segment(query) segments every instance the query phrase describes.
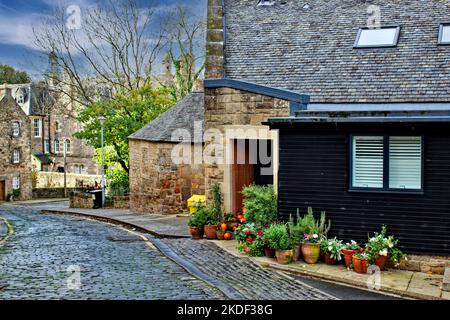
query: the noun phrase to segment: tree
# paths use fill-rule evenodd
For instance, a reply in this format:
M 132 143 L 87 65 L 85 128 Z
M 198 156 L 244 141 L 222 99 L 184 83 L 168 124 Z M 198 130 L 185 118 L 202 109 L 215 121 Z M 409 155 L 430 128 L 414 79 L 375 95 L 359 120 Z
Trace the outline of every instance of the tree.
M 100 99 L 104 98 L 102 92 L 109 91 L 108 96 L 139 89 L 151 82 L 152 65 L 164 45 L 164 27 L 154 27 L 161 21 L 165 21 L 164 17 L 155 15 L 156 7 L 148 7 L 144 9 L 139 5 L 138 0 L 110 0 L 82 12 L 80 12 L 70 7 L 58 7 L 53 14 L 44 20 L 42 27 L 33 29 L 35 45 L 43 51 L 52 55 L 52 70 L 45 75 L 58 85 L 58 90 L 62 92 L 80 104 L 86 106 Z M 71 25 L 72 18 L 79 21 Z
M 204 60 L 205 58 L 204 47 L 205 25 L 203 16 L 197 16 L 182 6 L 177 6 L 172 14 L 172 18 L 169 25 L 171 32 L 169 36 L 170 49 L 168 54 L 175 71 L 174 77 L 174 81 L 167 83 L 161 83 L 161 85 L 169 89 L 172 96 L 178 101 L 193 91 L 195 85 L 201 76 L 205 66 Z
M 29 75 L 24 71 L 19 71 L 8 65 L 4 64 L 0 64 L 0 84 L 8 83 L 9 84 L 22 84 L 31 82 L 31 79 Z
M 109 156 L 109 161 L 116 161 L 127 173 L 129 172 L 128 161 L 128 136 L 140 129 L 152 121 L 173 105 L 175 101 L 170 95 L 166 88 L 154 88 L 150 85 L 145 86 L 134 90 L 126 94 L 119 94 L 111 100 L 103 100 L 92 103 L 81 111 L 78 118 L 83 125 L 83 130 L 74 135 L 76 138 L 85 139 L 96 148 L 101 147 L 100 134 L 101 127 L 98 118 L 101 115 L 106 118 L 105 125 L 105 145 L 114 147 L 114 154 Z

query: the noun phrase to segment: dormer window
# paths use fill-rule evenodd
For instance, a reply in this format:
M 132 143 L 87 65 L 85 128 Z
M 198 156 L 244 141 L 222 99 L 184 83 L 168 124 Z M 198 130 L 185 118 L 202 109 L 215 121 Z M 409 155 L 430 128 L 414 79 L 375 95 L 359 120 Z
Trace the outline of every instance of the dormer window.
M 24 104 L 24 96 L 21 94 L 17 96 L 16 99 L 16 103 L 19 104 Z
M 271 0 L 260 0 L 257 5 L 258 6 L 273 6 L 275 3 L 275 1 Z
M 443 23 L 440 25 L 439 36 L 439 44 L 444 45 L 450 45 L 450 23 Z
M 356 40 L 353 48 L 366 48 L 389 47 L 393 47 L 397 46 L 398 41 L 400 32 L 400 26 L 386 26 L 372 29 L 368 28 L 360 28 L 358 32 Z

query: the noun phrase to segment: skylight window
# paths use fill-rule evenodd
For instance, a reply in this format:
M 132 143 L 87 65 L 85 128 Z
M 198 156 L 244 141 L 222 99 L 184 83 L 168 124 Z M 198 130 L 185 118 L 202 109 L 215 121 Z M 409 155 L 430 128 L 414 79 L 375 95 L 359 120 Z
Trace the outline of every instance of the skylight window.
M 258 6 L 273 6 L 275 3 L 275 1 L 271 0 L 260 0 L 257 5 Z
M 354 47 L 357 48 L 388 47 L 394 47 L 397 45 L 400 31 L 400 26 L 386 26 L 377 29 L 361 28 L 358 33 L 355 43 Z
M 439 44 L 441 44 L 450 45 L 450 23 L 445 23 L 440 25 L 439 38 Z

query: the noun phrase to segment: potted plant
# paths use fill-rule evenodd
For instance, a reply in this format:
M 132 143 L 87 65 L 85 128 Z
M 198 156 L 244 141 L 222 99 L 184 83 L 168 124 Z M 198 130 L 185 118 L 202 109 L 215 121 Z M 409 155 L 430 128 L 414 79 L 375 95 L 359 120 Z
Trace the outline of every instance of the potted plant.
M 364 252 L 359 252 L 361 253 L 355 253 L 352 257 L 352 262 L 355 272 L 363 274 L 366 274 L 367 272 L 369 261 L 369 256 L 368 254 Z
M 20 197 L 20 190 L 18 189 L 14 189 L 14 190 L 8 193 L 6 197 L 6 200 L 12 202 L 13 202 Z
M 299 261 L 301 257 L 301 248 L 303 237 L 304 237 L 305 229 L 302 223 L 302 219 L 300 216 L 298 208 L 297 210 L 297 218 L 295 222 L 294 221 L 291 215 L 289 220 L 287 224 L 289 235 L 294 245 L 294 261 Z
M 244 198 L 243 202 L 244 206 L 243 210 L 244 216 L 242 217 L 238 216 L 240 223 L 254 223 L 257 229 L 262 229 L 267 227 L 275 221 L 276 221 L 278 211 L 277 208 L 277 195 L 272 186 L 259 186 L 254 184 L 243 188 L 242 193 Z
M 369 256 L 369 263 L 377 265 L 382 271 L 385 267 L 386 263 L 388 259 L 395 264 L 400 262 L 400 261 L 404 256 L 403 252 L 399 250 L 397 246 L 398 240 L 391 236 L 386 236 L 387 230 L 386 226 L 384 224 L 380 232 L 375 232 L 373 237 L 369 238 L 368 242 L 365 247 L 365 251 Z
M 290 238 L 286 225 L 282 224 L 273 224 L 265 231 L 264 236 L 265 239 L 268 243 L 270 248 L 274 249 L 276 258 L 278 263 L 283 264 L 287 264 L 292 262 L 294 254 L 293 245 Z
M 353 240 L 349 241 L 351 242 L 345 244 L 341 251 L 344 257 L 344 261 L 347 268 L 349 268 L 352 262 L 352 257 L 354 254 L 362 252 L 362 249 L 358 243 Z
M 315 234 L 304 234 L 304 238 L 302 242 L 302 246 L 301 248 L 304 261 L 309 264 L 314 264 L 318 262 L 320 256 L 321 240 L 318 234 L 314 233 Z
M 224 216 L 224 222 L 226 225 L 228 230 L 232 230 L 233 228 L 238 226 L 238 222 L 236 217 L 235 217 L 233 213 L 226 213 Z
M 216 216 L 214 211 L 210 208 L 205 208 L 206 216 L 206 220 L 204 228 L 204 233 L 206 238 L 209 239 L 216 239 L 217 237 L 217 228 L 219 223 L 219 219 Z
M 238 246 L 238 250 L 250 254 L 251 250 L 251 246 L 253 242 L 256 238 L 256 233 L 255 229 L 254 224 L 250 223 L 248 224 L 240 225 L 240 226 L 236 228 L 235 233 L 236 240 L 237 240 L 239 244 Z
M 206 208 L 207 216 L 206 223 L 204 229 L 206 239 L 217 239 L 217 228 L 220 221 L 223 221 L 222 210 L 222 205 L 223 201 L 219 183 L 215 183 L 212 187 L 212 201 L 210 206 Z
M 224 238 L 225 231 L 224 231 L 220 229 L 219 228 L 216 232 L 217 239 L 219 240 L 223 240 Z
M 206 222 L 207 217 L 204 208 L 198 208 L 198 209 L 194 215 L 192 216 L 188 222 L 188 226 L 190 227 L 190 233 L 193 239 L 199 239 L 203 238 L 204 230 L 204 226 Z
M 257 232 L 257 234 L 261 239 L 263 243 L 263 245 L 264 255 L 269 258 L 275 258 L 275 250 L 270 247 L 266 238 L 265 237 L 265 233 L 266 229 L 265 229 Z
M 344 245 L 343 246 L 342 240 L 338 240 L 335 236 L 335 238 L 322 241 L 321 245 L 321 249 L 323 253 L 324 262 L 329 265 L 333 265 L 342 260 L 341 251 Z

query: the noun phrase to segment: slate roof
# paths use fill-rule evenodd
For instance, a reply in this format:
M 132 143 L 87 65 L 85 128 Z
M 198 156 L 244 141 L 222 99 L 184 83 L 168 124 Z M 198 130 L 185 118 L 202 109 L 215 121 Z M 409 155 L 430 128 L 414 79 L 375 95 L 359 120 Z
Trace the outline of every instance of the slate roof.
M 355 103 L 442 102 L 450 102 L 450 46 L 437 46 L 440 22 L 450 22 L 450 1 L 438 0 L 395 0 L 391 1 L 341 0 L 275 0 L 275 6 L 257 7 L 258 0 L 225 0 L 226 37 L 225 42 L 225 67 L 226 77 L 272 87 L 283 88 L 310 95 L 312 103 Z M 372 3 L 381 7 L 381 25 L 401 25 L 398 47 L 388 48 L 354 49 L 353 45 L 359 28 L 367 26 L 367 9 Z
M 178 129 L 186 130 L 190 135 L 190 142 L 203 142 L 204 99 L 204 94 L 196 92 L 189 95 L 184 98 L 175 105 L 149 124 L 144 127 L 130 136 L 129 139 L 133 139 L 164 142 L 181 142 L 178 136 L 172 137 L 172 134 Z M 194 136 L 194 131 L 195 125 L 200 126 L 201 130 Z

